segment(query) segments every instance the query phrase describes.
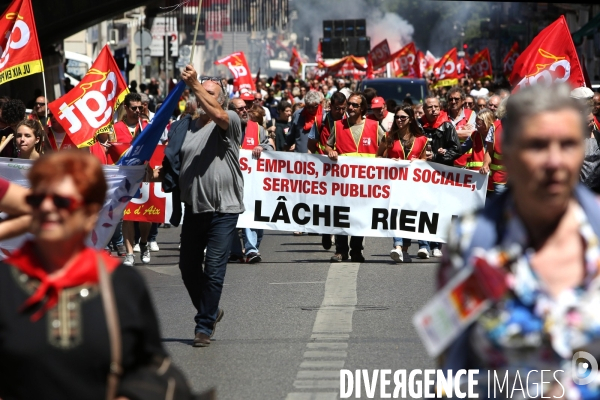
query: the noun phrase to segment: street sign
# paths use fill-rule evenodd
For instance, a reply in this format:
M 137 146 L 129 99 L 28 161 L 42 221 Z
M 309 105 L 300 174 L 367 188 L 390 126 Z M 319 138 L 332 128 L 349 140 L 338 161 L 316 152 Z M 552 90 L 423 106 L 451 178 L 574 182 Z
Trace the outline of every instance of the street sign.
M 182 58 L 189 58 L 191 55 L 191 47 L 188 45 L 182 45 L 179 49 L 179 57 Z
M 156 57 L 164 57 L 165 53 L 164 47 L 165 43 L 165 35 L 169 35 L 172 49 L 171 57 L 177 57 L 179 52 L 179 40 L 177 26 L 177 18 L 155 17 L 151 29 L 152 41 L 150 47 L 151 50 L 150 55 Z
M 140 32 L 139 30 L 135 32 L 134 37 L 134 43 L 138 46 L 144 48 L 145 48 L 149 47 L 152 41 L 152 36 L 150 32 L 146 29 L 145 29 Z

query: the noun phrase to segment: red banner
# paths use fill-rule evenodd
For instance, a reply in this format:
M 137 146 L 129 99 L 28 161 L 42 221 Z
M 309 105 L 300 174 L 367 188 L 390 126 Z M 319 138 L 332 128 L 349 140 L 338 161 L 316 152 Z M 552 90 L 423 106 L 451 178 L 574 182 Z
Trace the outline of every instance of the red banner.
M 171 195 L 163 192 L 161 183 L 143 183 L 140 190 L 140 196 L 131 200 L 124 212 L 124 220 L 141 222 L 168 223 L 172 210 L 172 204 Z M 164 150 L 166 146 L 162 145 L 158 145 L 155 150 L 149 163 L 152 168 L 162 165 L 162 161 L 164 157 Z
M 0 37 L 0 84 L 16 79 L 42 72 L 44 71 L 41 52 L 39 46 L 38 38 L 31 4 L 31 0 L 14 0 L 1 16 L 0 25 L 0 31 L 2 34 Z
M 434 68 L 434 75 L 437 81 L 433 87 L 449 86 L 453 86 L 458 84 L 458 79 L 459 74 L 457 64 L 458 64 L 457 51 L 455 47 L 448 52 L 435 64 Z
M 378 69 L 385 66 L 387 63 L 392 61 L 392 55 L 388 43 L 386 39 L 373 47 L 369 53 L 373 64 L 373 69 Z
M 562 16 L 539 33 L 530 44 L 515 61 L 510 80 L 514 92 L 531 85 L 542 83 L 548 85 L 554 82 L 569 82 L 573 88 L 585 86 L 584 76 L 569 29 L 564 16 Z
M 515 61 L 516 61 L 520 54 L 518 42 L 515 42 L 505 57 L 503 61 L 503 67 L 504 73 L 507 78 L 508 79 L 512 73 Z
M 295 47 L 292 50 L 292 56 L 289 63 L 291 68 L 291 71 L 293 75 L 297 76 L 301 69 L 302 65 L 302 61 Z
M 416 48 L 413 41 L 392 55 L 393 59 L 392 70 L 393 75 L 397 77 L 416 77 L 417 73 L 412 67 L 415 61 L 417 53 Z
M 484 48 L 481 52 L 475 54 L 471 59 L 470 72 L 471 77 L 476 80 L 488 79 L 492 79 L 493 77 L 492 65 L 488 48 Z
M 226 65 L 234 77 L 234 86 L 238 88 L 241 91 L 255 91 L 256 89 L 245 56 L 243 52 L 237 52 L 214 62 L 217 65 Z
M 73 143 L 80 148 L 93 145 L 95 141 L 95 136 L 102 133 L 113 133 L 113 112 L 119 107 L 129 90 L 107 44 L 102 50 L 89 70 L 78 85 L 65 95 L 49 104 L 49 109 L 53 115 L 57 116 Z

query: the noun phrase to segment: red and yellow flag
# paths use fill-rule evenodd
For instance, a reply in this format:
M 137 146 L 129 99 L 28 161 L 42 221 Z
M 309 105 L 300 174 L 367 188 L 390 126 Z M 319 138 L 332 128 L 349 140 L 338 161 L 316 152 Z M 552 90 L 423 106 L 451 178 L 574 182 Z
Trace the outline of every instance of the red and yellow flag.
M 241 91 L 255 91 L 256 89 L 245 56 L 243 52 L 235 52 L 219 60 L 215 61 L 215 65 L 226 65 L 234 76 L 234 86 L 238 88 Z
M 518 42 L 515 42 L 505 57 L 503 61 L 503 68 L 505 76 L 509 78 L 512 73 L 515 61 L 516 61 L 520 54 L 519 46 Z
M 49 104 L 49 109 L 61 123 L 75 145 L 79 147 L 86 147 L 94 144 L 96 135 L 103 133 L 110 133 L 114 132 L 112 121 L 113 112 L 119 107 L 128 92 L 128 88 L 114 59 L 108 46 L 105 46 L 100 53 L 90 69 L 76 87 L 60 98 Z
M 373 48 L 369 53 L 370 58 L 372 62 L 373 69 L 378 69 L 384 67 L 388 62 L 392 61 L 392 55 L 386 38 L 385 40 L 381 42 L 375 46 Z
M 513 91 L 535 84 L 541 84 L 548 85 L 554 82 L 569 82 L 573 88 L 585 86 L 584 74 L 569 30 L 564 15 L 541 31 L 515 61 L 512 73 L 510 77 L 510 82 L 513 87 Z
M 301 71 L 302 65 L 302 61 L 295 47 L 292 50 L 292 56 L 289 63 L 291 68 L 291 71 L 294 76 L 298 76 L 299 72 Z
M 470 64 L 470 74 L 472 78 L 476 80 L 487 79 L 492 79 L 493 77 L 492 65 L 488 48 L 484 48 L 481 52 L 476 53 L 471 59 Z
M 453 86 L 458 84 L 458 79 L 459 74 L 457 65 L 458 63 L 457 52 L 456 48 L 453 48 L 443 56 L 434 66 L 434 74 L 436 81 L 434 87 L 449 86 Z
M 41 52 L 39 46 L 38 38 L 31 4 L 31 0 L 14 0 L 1 16 L 0 25 L 0 31 L 2 35 L 0 39 L 0 84 L 16 79 L 42 72 L 44 71 Z
M 394 76 L 399 77 L 414 77 L 418 73 L 412 69 L 412 67 L 415 61 L 417 54 L 416 48 L 414 42 L 411 42 L 392 55 L 393 60 L 392 67 L 392 72 Z

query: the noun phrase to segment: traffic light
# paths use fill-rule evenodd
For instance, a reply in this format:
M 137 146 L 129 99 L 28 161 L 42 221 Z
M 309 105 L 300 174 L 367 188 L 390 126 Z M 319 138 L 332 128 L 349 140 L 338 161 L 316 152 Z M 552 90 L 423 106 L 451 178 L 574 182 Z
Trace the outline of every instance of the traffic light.
M 168 51 L 167 53 L 168 57 L 172 57 L 173 51 L 173 47 L 174 43 L 170 40 L 167 41 L 168 45 Z
M 468 44 L 464 43 L 466 44 L 463 44 L 463 50 L 466 51 L 467 51 L 468 47 Z

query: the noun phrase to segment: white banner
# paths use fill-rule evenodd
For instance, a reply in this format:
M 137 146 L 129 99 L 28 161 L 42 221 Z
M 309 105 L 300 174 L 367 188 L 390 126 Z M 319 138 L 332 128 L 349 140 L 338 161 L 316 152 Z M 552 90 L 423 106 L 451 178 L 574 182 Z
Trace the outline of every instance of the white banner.
M 98 223 L 88 239 L 88 245 L 101 249 L 108 243 L 116 227 L 123 215 L 123 211 L 131 199 L 136 193 L 144 176 L 145 166 L 103 166 L 104 173 L 108 184 L 107 197 L 104 205 L 99 214 Z M 27 172 L 34 161 L 17 159 L 0 158 L 0 176 L 7 180 L 26 187 L 30 186 L 27 176 Z M 26 235 L 6 241 L 0 241 L 0 257 L 6 255 L 8 251 L 18 248 L 25 241 Z
M 276 152 L 263 152 L 259 160 L 253 159 L 250 150 L 240 150 L 240 163 L 244 179 L 244 202 L 246 210 L 239 218 L 238 227 L 375 237 L 397 237 L 444 242 L 453 217 L 483 207 L 487 188 L 487 176 L 473 171 L 420 161 L 411 162 L 379 158 L 342 157 L 336 162 L 330 161 L 326 156 L 307 154 Z

